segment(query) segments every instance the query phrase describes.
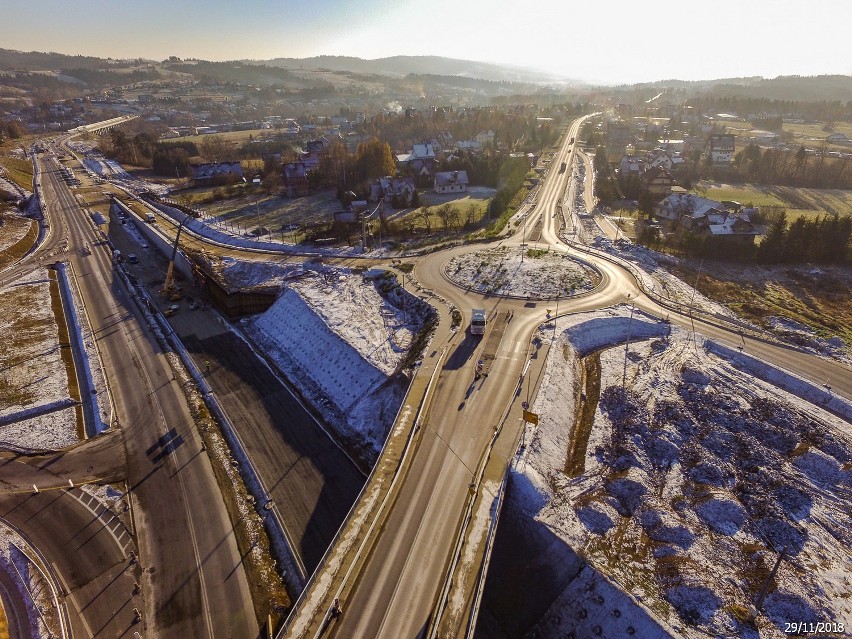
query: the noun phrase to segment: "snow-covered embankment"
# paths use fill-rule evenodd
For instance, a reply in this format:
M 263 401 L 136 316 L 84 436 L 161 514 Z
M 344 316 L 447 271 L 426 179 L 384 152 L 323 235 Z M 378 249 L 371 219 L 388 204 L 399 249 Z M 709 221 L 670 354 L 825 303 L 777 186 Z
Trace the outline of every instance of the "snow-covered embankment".
M 432 311 L 428 306 L 416 297 L 402 291 L 393 278 L 383 277 L 373 280 L 347 270 L 320 268 L 298 281 L 292 282 L 272 307 L 249 324 L 247 330 L 329 424 L 348 442 L 368 450 L 367 456 L 374 456 L 380 449 L 404 396 L 408 380 L 398 371 L 410 346 Z

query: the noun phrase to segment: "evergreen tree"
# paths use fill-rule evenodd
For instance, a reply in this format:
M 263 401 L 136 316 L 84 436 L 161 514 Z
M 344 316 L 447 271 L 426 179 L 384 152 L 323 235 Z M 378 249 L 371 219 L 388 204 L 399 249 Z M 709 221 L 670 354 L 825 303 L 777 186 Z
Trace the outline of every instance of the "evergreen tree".
M 787 228 L 786 212 L 782 210 L 768 226 L 767 233 L 759 247 L 758 254 L 760 261 L 765 262 L 772 263 L 780 261 L 784 251 Z

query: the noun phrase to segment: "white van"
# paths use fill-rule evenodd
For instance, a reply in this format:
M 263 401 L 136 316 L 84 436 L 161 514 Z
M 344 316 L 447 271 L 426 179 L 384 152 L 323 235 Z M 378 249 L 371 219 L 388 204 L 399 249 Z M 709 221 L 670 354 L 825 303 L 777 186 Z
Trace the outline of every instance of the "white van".
M 156 219 L 154 215 L 152 213 L 148 213 L 146 216 L 146 222 L 151 223 L 151 224 L 156 223 Z
M 471 313 L 472 317 L 471 319 L 470 332 L 473 335 L 482 335 L 485 333 L 486 325 L 486 311 L 483 309 L 473 309 Z

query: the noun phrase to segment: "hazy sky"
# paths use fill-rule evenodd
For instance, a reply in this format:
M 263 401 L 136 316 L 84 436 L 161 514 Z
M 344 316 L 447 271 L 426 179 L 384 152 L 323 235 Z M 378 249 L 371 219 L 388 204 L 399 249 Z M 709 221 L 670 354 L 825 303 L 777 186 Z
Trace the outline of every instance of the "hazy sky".
M 119 58 L 136 57 L 162 59 L 171 55 L 217 60 L 298 57 L 328 54 L 374 58 L 395 55 L 435 55 L 537 68 L 571 78 L 604 82 L 629 82 L 662 79 L 709 79 L 735 76 L 840 73 L 852 76 L 852 52 L 848 35 L 852 20 L 852 0 L 593 0 L 361 0 L 111 0 L 0 0 L 0 47 Z

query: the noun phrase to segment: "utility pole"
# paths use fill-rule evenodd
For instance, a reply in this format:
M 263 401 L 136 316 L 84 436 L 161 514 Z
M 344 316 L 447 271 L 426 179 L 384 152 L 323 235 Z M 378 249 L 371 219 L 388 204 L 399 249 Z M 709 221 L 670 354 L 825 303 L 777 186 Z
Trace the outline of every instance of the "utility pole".
M 406 303 L 405 288 L 405 273 L 403 270 L 402 275 L 402 283 L 403 293 L 402 297 L 403 313 L 403 324 L 407 323 Z
M 556 332 L 556 319 L 558 318 L 559 296 L 559 291 L 557 291 L 556 300 L 556 306 L 554 320 L 554 336 Z
M 627 359 L 630 341 L 631 337 L 632 319 L 635 308 L 635 301 L 631 307 L 631 312 L 628 327 L 627 340 L 625 348 L 622 388 L 625 388 L 626 384 L 626 379 Z
M 693 292 L 690 303 L 690 317 L 693 337 L 693 341 L 694 347 L 697 351 L 697 343 L 695 327 L 693 314 L 694 312 L 694 301 L 697 291 L 697 285 L 701 272 L 703 268 L 703 257 L 702 259 L 696 277 L 695 282 L 693 288 Z

